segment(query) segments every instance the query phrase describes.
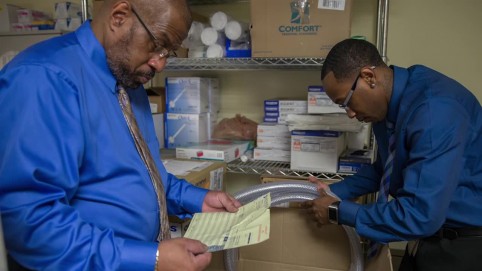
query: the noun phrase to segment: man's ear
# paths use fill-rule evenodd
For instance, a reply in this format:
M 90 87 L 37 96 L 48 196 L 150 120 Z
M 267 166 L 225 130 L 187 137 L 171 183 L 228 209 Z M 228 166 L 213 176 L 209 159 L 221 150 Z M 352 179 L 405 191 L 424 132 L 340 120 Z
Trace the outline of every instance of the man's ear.
M 123 26 L 128 22 L 132 15 L 131 6 L 129 2 L 127 1 L 119 1 L 112 6 L 112 8 L 109 19 L 109 27 L 112 31 L 116 32 L 118 29 L 122 29 Z
M 374 88 L 376 85 L 377 81 L 375 71 L 374 72 L 375 67 L 371 66 L 365 66 L 367 67 L 363 67 L 360 72 L 360 77 L 372 88 Z

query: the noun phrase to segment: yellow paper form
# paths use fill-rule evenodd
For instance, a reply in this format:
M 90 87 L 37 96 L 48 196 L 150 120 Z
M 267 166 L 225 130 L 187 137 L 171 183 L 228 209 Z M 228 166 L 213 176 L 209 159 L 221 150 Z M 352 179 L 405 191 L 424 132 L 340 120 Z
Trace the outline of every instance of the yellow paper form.
M 222 212 L 204 213 L 196 213 L 194 216 L 184 237 L 198 240 L 207 245 L 210 252 L 239 247 L 259 243 L 268 239 L 270 227 L 270 211 L 269 209 L 271 202 L 270 192 L 239 208 L 237 213 Z

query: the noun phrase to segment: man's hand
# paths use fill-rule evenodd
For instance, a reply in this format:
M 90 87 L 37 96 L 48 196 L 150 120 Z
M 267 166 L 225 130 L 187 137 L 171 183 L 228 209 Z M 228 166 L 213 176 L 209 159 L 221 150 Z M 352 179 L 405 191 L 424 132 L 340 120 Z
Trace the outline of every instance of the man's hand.
M 317 222 L 319 227 L 329 223 L 328 210 L 328 206 L 334 202 L 339 200 L 331 196 L 328 196 L 326 191 L 330 191 L 329 186 L 325 183 L 323 181 L 319 180 L 315 177 L 311 176 L 308 180 L 312 183 L 316 184 L 319 192 L 320 193 L 320 197 L 314 200 L 302 202 L 301 207 L 306 208 L 309 214 L 313 216 L 313 220 Z
M 199 241 L 185 238 L 175 238 L 169 240 L 163 241 L 159 244 L 158 249 L 159 257 L 158 255 L 157 270 L 160 271 L 177 271 L 181 270 L 190 271 L 197 271 L 204 270 L 209 265 L 212 256 L 211 253 L 207 252 L 207 246 L 200 242 Z
M 231 212 L 237 212 L 239 207 L 241 207 L 240 202 L 228 194 L 224 192 L 216 191 L 209 191 L 206 195 L 203 204 L 202 208 L 202 212 L 222 212 L 226 211 Z

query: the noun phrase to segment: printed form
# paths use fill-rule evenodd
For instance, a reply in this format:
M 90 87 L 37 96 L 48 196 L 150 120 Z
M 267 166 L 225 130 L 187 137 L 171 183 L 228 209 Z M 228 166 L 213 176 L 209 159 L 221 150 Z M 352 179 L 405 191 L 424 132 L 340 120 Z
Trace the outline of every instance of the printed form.
M 270 192 L 239 208 L 237 213 L 222 212 L 200 213 L 195 214 L 184 237 L 198 240 L 208 246 L 208 251 L 211 252 L 255 244 L 265 241 L 269 238 L 270 224 L 270 211 L 269 209 L 271 202 Z

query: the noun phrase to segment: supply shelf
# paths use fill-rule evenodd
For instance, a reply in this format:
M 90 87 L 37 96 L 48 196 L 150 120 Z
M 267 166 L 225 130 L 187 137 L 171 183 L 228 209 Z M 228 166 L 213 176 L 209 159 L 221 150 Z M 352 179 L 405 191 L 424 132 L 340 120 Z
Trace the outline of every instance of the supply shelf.
M 168 58 L 165 70 L 170 71 L 175 71 L 186 70 L 190 71 L 195 70 L 251 70 L 274 69 L 278 70 L 282 69 L 303 70 L 314 70 L 321 69 L 324 59 L 322 58 Z
M 333 173 L 315 172 L 310 172 L 291 170 L 289 162 L 262 161 L 260 160 L 249 160 L 244 162 L 238 159 L 227 164 L 227 172 L 232 173 L 267 175 L 272 175 L 294 177 L 306 177 L 313 176 L 321 179 L 325 179 L 335 181 L 339 181 L 345 179 L 343 178 L 352 174 Z

